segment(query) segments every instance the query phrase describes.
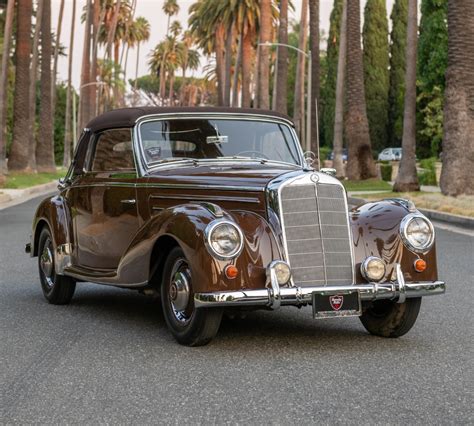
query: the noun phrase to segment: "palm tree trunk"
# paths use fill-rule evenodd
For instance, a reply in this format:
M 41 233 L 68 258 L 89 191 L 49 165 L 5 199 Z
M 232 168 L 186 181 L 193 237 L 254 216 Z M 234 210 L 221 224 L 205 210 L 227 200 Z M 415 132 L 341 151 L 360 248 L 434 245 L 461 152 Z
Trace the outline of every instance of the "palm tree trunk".
M 97 81 L 98 71 L 98 47 L 100 28 L 105 17 L 106 7 L 102 7 L 100 0 L 94 0 L 91 22 L 92 20 L 92 53 L 90 77 L 91 82 Z M 98 112 L 97 97 L 98 99 L 97 93 L 100 87 L 96 85 L 91 85 L 89 88 L 89 94 L 90 102 L 91 116 L 96 116 Z
M 408 0 L 408 7 L 407 38 L 405 84 L 406 89 L 405 96 L 402 147 L 402 156 L 396 180 L 393 189 L 395 192 L 418 191 L 420 188 L 417 175 L 416 164 L 416 72 L 417 50 L 418 27 L 417 14 L 418 7 L 417 0 Z
M 215 46 L 216 62 L 216 66 L 218 97 L 218 106 L 224 106 L 225 104 L 225 45 L 223 41 L 224 40 L 225 30 L 222 24 L 218 26 L 217 30 Z
M 440 184 L 443 194 L 454 196 L 465 194 L 470 195 L 474 194 L 474 144 L 472 138 L 474 134 L 474 9 L 471 0 L 448 0 L 448 66 L 446 76 L 446 84 L 444 114 L 443 163 Z
M 352 180 L 368 179 L 376 176 L 376 170 L 374 161 L 372 155 L 366 107 L 361 42 L 360 11 L 360 0 L 349 0 L 347 6 L 347 103 L 346 126 L 346 133 L 349 146 L 349 157 L 347 167 L 347 177 Z
M 86 12 L 84 30 L 84 38 L 82 62 L 81 73 L 80 93 L 79 116 L 78 122 L 79 132 L 86 126 L 90 119 L 93 112 L 91 108 L 90 91 L 89 86 L 84 86 L 90 83 L 90 78 L 91 62 L 90 58 L 91 50 L 91 14 L 92 5 L 91 0 L 87 0 L 86 7 Z
M 43 11 L 41 22 L 41 49 L 42 53 L 41 62 L 41 78 L 40 82 L 41 86 L 40 111 L 40 123 L 38 139 L 38 143 L 36 149 L 36 159 L 38 172 L 53 172 L 56 170 L 54 160 L 53 126 L 52 105 L 52 71 L 51 67 L 52 49 L 51 24 L 51 0 L 44 0 Z
M 333 151 L 333 166 L 336 170 L 336 177 L 344 177 L 344 168 L 342 155 L 343 153 L 343 132 L 344 110 L 344 92 L 346 68 L 347 40 L 347 0 L 343 0 L 342 13 L 340 28 L 338 60 L 336 87 L 335 110 L 334 132 Z
M 137 86 L 138 72 L 139 67 L 140 49 L 140 41 L 137 42 L 137 47 L 136 64 L 135 77 L 134 88 L 135 92 L 137 90 Z
M 241 65 L 242 60 L 243 40 L 243 24 L 239 33 L 237 51 L 237 55 L 234 67 L 233 81 L 232 86 L 232 107 L 238 107 L 239 99 L 238 100 L 239 86 L 239 76 Z
M 43 11 L 44 0 L 38 0 L 36 14 L 36 21 L 35 30 L 33 38 L 33 43 L 31 64 L 30 71 L 29 98 L 29 106 L 30 132 L 31 136 L 30 145 L 30 165 L 33 170 L 36 170 L 36 145 L 37 147 L 36 116 L 37 86 L 38 72 L 39 45 L 41 29 L 41 22 Z
M 72 136 L 71 115 L 71 103 L 72 81 L 72 66 L 73 62 L 74 40 L 75 24 L 76 4 L 76 0 L 73 0 L 72 5 L 72 9 L 71 28 L 69 48 L 68 61 L 68 78 L 66 100 L 65 125 L 64 153 L 63 160 L 63 166 L 68 167 L 70 163 L 71 159 L 71 148 L 73 144 Z
M 107 51 L 108 59 L 113 59 L 113 51 L 115 36 L 115 34 L 120 13 L 121 0 L 116 0 L 116 2 L 114 12 L 111 23 L 111 27 L 108 33 L 107 42 Z
M 65 0 L 61 0 L 60 4 L 60 8 L 58 18 L 58 22 L 56 32 L 56 36 L 54 52 L 53 72 L 52 83 L 52 100 L 53 118 L 56 104 L 56 91 L 57 69 L 59 55 L 60 41 L 62 29 L 62 25 L 64 9 Z
M 310 99 L 307 101 L 311 103 L 311 142 L 310 140 L 311 151 L 318 153 L 318 137 L 317 130 L 318 132 L 317 119 L 318 121 L 316 103 L 319 99 L 320 89 L 320 59 L 319 44 L 320 40 L 319 29 L 319 0 L 311 0 L 309 3 L 309 14 L 310 36 L 310 47 L 312 58 L 312 67 L 311 90 Z
M 304 85 L 305 77 L 305 56 L 298 52 L 298 59 L 296 71 L 295 89 L 294 108 L 294 119 L 296 130 L 301 142 L 305 141 L 304 132 L 305 127 L 304 124 L 304 93 L 305 83 Z M 308 0 L 303 0 L 302 5 L 299 39 L 299 43 L 298 48 L 304 51 L 306 47 L 307 42 L 308 18 L 307 20 L 308 10 Z
M 30 155 L 29 142 L 31 138 L 29 122 L 29 114 L 24 112 L 29 112 L 29 83 L 30 77 L 31 35 L 32 0 L 18 0 L 17 15 L 17 27 L 16 50 L 15 54 L 16 58 L 15 84 L 14 101 L 13 139 L 8 164 L 9 170 L 28 172 L 33 171 L 29 165 L 29 159 Z
M 231 81 L 232 54 L 233 42 L 234 36 L 234 24 L 229 25 L 226 36 L 225 51 L 225 72 L 224 77 L 225 75 L 224 92 L 224 106 L 230 106 Z
M 275 74 L 275 85 L 274 108 L 279 112 L 286 114 L 287 112 L 287 91 L 288 69 L 288 48 L 283 46 L 279 46 L 277 56 L 277 68 Z M 288 0 L 280 0 L 280 18 L 278 40 L 279 44 L 288 44 Z
M 261 43 L 259 51 L 259 66 L 258 103 L 258 107 L 264 109 L 269 109 L 270 107 L 269 80 L 270 76 L 270 47 L 265 44 L 270 44 L 272 41 L 272 4 L 271 0 L 260 0 L 260 43 Z
M 241 104 L 243 108 L 250 108 L 251 104 L 251 93 L 252 71 L 252 66 L 253 36 L 250 28 L 249 27 L 247 18 L 245 15 L 243 27 L 242 61 L 242 99 Z
M 171 71 L 170 74 L 170 83 L 169 92 L 169 104 L 170 106 L 174 106 L 174 82 L 175 78 L 174 71 Z
M 7 2 L 7 8 L 5 14 L 5 20 L 1 69 L 0 80 L 0 184 L 4 183 L 7 172 L 6 155 L 7 133 L 7 120 L 8 98 L 8 76 L 10 56 L 11 39 L 13 26 L 14 12 L 15 3 L 12 1 Z

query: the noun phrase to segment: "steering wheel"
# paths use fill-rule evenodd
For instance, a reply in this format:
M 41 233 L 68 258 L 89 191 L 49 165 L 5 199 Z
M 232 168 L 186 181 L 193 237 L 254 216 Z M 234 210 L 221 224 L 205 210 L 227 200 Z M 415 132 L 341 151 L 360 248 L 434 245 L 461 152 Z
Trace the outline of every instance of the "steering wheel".
M 251 158 L 261 158 L 269 160 L 271 159 L 266 155 L 259 151 L 253 150 L 249 150 L 247 151 L 242 151 L 236 154 L 238 156 L 248 156 Z

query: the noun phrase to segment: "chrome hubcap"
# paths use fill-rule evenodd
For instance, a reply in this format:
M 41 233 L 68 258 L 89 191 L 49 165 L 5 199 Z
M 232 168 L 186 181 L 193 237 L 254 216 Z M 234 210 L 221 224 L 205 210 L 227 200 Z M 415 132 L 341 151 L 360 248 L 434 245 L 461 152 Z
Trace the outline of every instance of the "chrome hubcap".
M 169 296 L 172 310 L 176 319 L 180 322 L 184 323 L 188 321 L 190 317 L 186 312 L 190 299 L 191 288 L 190 283 L 191 276 L 190 275 L 190 271 L 187 262 L 182 259 L 178 259 L 173 268 L 169 291 Z
M 54 261 L 53 262 L 52 245 L 51 240 L 48 239 L 45 244 L 40 258 L 40 267 L 45 279 L 46 283 L 50 289 L 54 285 L 53 281 Z

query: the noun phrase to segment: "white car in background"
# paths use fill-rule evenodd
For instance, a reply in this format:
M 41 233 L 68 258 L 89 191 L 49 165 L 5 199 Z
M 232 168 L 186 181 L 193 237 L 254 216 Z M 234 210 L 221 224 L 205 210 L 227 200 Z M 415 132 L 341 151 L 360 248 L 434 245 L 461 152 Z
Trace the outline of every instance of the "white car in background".
M 381 161 L 397 161 L 401 160 L 402 154 L 402 148 L 397 147 L 395 148 L 387 148 L 382 151 L 378 156 L 378 160 Z

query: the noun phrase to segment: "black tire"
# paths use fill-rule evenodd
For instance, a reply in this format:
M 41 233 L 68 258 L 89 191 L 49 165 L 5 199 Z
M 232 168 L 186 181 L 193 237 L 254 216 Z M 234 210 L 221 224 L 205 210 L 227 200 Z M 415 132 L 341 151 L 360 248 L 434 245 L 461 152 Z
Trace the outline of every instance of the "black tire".
M 421 303 L 421 297 L 419 298 L 411 298 L 400 304 L 389 300 L 381 300 L 373 302 L 363 307 L 363 313 L 360 319 L 367 331 L 372 334 L 377 336 L 394 338 L 402 336 L 408 332 L 414 325 L 419 314 Z
M 176 247 L 170 251 L 164 265 L 163 281 L 161 287 L 161 301 L 166 324 L 176 340 L 181 344 L 189 346 L 200 346 L 205 345 L 211 341 L 217 333 L 221 322 L 223 310 L 218 308 L 202 309 L 195 309 L 192 287 L 191 271 L 183 251 L 180 247 Z
M 42 230 L 39 238 L 38 255 L 38 264 L 40 280 L 43 293 L 44 296 L 49 303 L 57 305 L 62 305 L 70 303 L 75 291 L 76 284 L 74 280 L 70 277 L 58 275 L 55 272 L 54 257 L 54 245 L 50 230 L 46 225 Z

